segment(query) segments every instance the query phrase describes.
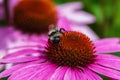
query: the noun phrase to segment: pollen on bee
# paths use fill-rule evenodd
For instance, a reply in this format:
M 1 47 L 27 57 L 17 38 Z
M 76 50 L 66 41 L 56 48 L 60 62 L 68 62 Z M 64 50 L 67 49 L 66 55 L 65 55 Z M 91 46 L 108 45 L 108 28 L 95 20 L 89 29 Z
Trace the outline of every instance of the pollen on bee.
M 41 33 L 49 31 L 48 30 L 49 25 L 52 24 L 56 25 L 57 21 L 57 11 L 56 11 L 54 2 L 51 0 L 23 0 L 21 1 L 15 6 L 14 11 L 14 18 L 13 16 L 15 28 L 21 30 L 22 32 L 29 33 L 39 33 L 37 34 Z

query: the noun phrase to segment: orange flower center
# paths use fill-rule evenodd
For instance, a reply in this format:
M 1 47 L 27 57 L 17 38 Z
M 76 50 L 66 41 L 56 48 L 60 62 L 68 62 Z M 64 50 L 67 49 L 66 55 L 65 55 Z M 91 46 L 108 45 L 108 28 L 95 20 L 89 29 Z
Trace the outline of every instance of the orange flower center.
M 48 27 L 50 24 L 54 24 L 54 26 L 57 22 L 57 13 L 55 7 L 55 5 L 52 0 L 23 0 L 17 4 L 14 9 L 14 22 L 15 28 L 16 28 L 26 33 L 39 33 L 37 34 L 41 33 L 46 32 L 48 31 Z
M 72 31 L 67 31 L 69 32 L 66 32 L 61 35 L 60 34 L 60 39 L 59 43 L 54 43 L 54 41 L 49 41 L 48 46 L 46 49 L 47 49 L 46 56 L 49 61 L 56 64 L 60 66 L 67 66 L 71 67 L 82 66 L 86 66 L 92 62 L 93 62 L 94 56 L 93 57 L 94 51 L 93 52 L 94 48 L 94 47 L 92 43 L 89 38 L 85 35 L 81 33 Z

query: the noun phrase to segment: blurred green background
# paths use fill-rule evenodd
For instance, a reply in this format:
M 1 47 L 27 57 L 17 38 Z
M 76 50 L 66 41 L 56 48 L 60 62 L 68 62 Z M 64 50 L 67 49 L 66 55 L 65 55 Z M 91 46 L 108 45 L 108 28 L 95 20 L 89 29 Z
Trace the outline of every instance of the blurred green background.
M 90 27 L 97 33 L 99 37 L 103 38 L 104 37 L 120 37 L 120 0 L 56 0 L 54 1 L 58 4 L 62 4 L 67 2 L 71 2 L 78 1 L 82 2 L 84 6 L 83 10 L 84 10 L 92 14 L 96 17 L 96 22 L 93 24 L 88 26 L 92 26 Z

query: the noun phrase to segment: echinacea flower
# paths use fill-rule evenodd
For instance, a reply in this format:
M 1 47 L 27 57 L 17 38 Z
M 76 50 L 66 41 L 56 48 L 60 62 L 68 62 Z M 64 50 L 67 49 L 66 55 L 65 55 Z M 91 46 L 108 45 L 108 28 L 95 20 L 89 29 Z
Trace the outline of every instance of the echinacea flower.
M 57 19 L 57 11 L 56 11 L 54 2 L 50 0 L 22 0 L 14 7 L 13 16 L 13 20 L 14 26 L 15 28 L 20 30 L 26 33 L 33 33 L 31 34 L 35 33 L 39 34 L 45 32 L 49 31 L 48 30 L 48 26 L 51 24 L 52 24 L 56 25 L 58 17 Z
M 34 41 L 34 43 L 38 43 L 35 45 L 18 47 L 19 50 L 12 53 L 4 57 L 4 59 L 1 59 L 0 62 L 1 64 L 5 64 L 12 63 L 15 65 L 11 67 L 12 68 L 6 70 L 1 73 L 0 74 L 0 78 L 9 76 L 8 80 L 102 80 L 102 78 L 97 74 L 99 74 L 115 79 L 120 80 L 120 72 L 117 70 L 120 70 L 120 65 L 119 67 L 120 62 L 120 58 L 118 57 L 107 53 L 119 52 L 120 50 L 120 45 L 119 43 L 120 39 L 118 38 L 108 38 L 100 40 L 93 42 L 84 34 L 82 33 L 70 30 L 66 30 L 63 28 L 58 29 L 54 27 L 51 27 L 50 30 L 49 34 L 49 38 L 45 38 L 44 40 Z
M 82 14 L 84 12 L 82 11 L 75 11 L 83 6 L 82 5 L 80 2 L 75 2 L 73 3 L 69 3 L 62 5 L 57 6 L 57 10 L 59 14 L 58 15 L 58 20 L 57 22 L 58 26 L 62 26 L 63 27 L 62 23 L 67 21 L 71 25 L 70 28 L 75 31 L 80 31 L 90 37 L 91 40 L 97 40 L 98 38 L 98 36 L 87 26 L 86 25 L 90 23 L 94 22 L 94 17 L 91 15 L 85 12 L 84 13 L 86 14 Z M 1 29 L 0 34 L 0 36 L 4 36 L 1 38 L 2 40 L 0 43 L 1 44 L 0 47 L 4 48 L 9 46 L 10 48 L 11 46 L 11 44 L 15 46 L 16 46 L 16 43 L 19 42 L 18 44 L 24 44 L 23 40 L 24 41 L 26 41 L 22 39 L 24 35 L 20 34 L 17 34 L 20 32 L 21 34 L 21 32 L 14 29 L 13 28 L 12 30 L 8 28 L 11 27 L 10 28 L 14 26 L 12 25 L 11 25 L 11 26 L 0 28 Z M 10 6 L 9 4 L 10 9 L 11 19 L 10 21 L 14 21 L 12 19 L 14 18 L 12 18 L 13 16 L 13 11 L 14 13 L 13 9 L 17 3 L 21 2 L 18 0 L 9 0 Z M 68 14 L 62 14 L 65 13 L 69 13 L 75 16 L 72 17 L 76 16 L 76 14 L 76 13 L 80 13 L 80 15 L 77 15 L 77 16 L 81 16 L 81 15 L 84 17 L 80 18 L 79 19 L 81 20 L 76 20 L 72 19 L 72 18 L 70 15 L 71 18 L 69 18 Z M 81 22 L 82 19 L 85 22 Z M 14 40 L 14 41 L 12 40 L 11 42 L 12 37 Z M 5 33 L 5 35 L 3 34 L 1 33 Z M 62 10 L 65 9 L 67 10 Z M 6 33 L 9 32 L 11 33 Z M 21 39 L 21 43 L 20 41 Z M 42 31 L 42 28 L 41 29 Z M 8 32 L 5 32 L 6 31 Z
M 34 30 L 35 27 L 38 27 L 35 29 L 40 30 L 38 29 L 42 30 L 42 33 L 48 31 L 48 27 L 50 23 L 56 25 L 57 24 L 56 21 L 58 22 L 60 18 L 58 17 L 65 17 L 68 21 L 69 19 L 70 24 L 71 24 L 73 29 L 75 30 L 79 30 L 91 38 L 91 39 L 96 40 L 98 39 L 98 36 L 86 25 L 94 22 L 95 22 L 95 20 L 94 16 L 84 11 L 80 10 L 81 8 L 82 10 L 83 4 L 80 2 L 76 2 L 68 3 L 60 5 L 55 6 L 54 2 L 50 0 L 9 0 L 10 21 L 14 21 L 13 20 L 16 22 L 12 22 L 17 25 L 15 27 L 19 28 L 19 29 L 24 31 L 22 32 L 26 32 L 27 31 L 29 33 L 28 31 L 29 29 Z M 47 8 L 45 7 L 46 5 L 49 10 L 47 11 L 42 9 Z M 48 25 L 43 31 L 44 24 Z M 41 15 L 45 16 L 46 18 L 41 19 Z M 26 27 L 23 28 L 21 27 L 17 27 L 19 26 L 21 25 Z M 36 2 L 38 3 L 36 7 L 34 4 Z M 41 33 L 41 31 L 38 31 L 38 33 Z M 41 23 L 42 20 L 42 24 L 38 24 Z M 49 17 L 52 16 L 52 18 Z M 20 25 L 18 25 L 16 24 L 20 24 Z M 35 31 L 30 31 L 33 32 Z M 19 14 L 20 12 L 20 16 Z M 41 4 L 43 5 L 40 5 Z M 41 12 L 43 13 L 40 13 Z M 22 13 L 24 14 L 21 14 Z M 24 18 L 25 17 L 27 18 Z M 52 23 L 51 22 L 52 20 Z
M 67 3 L 67 4 L 60 5 L 56 7 L 57 15 L 58 15 L 58 20 L 57 20 L 57 23 L 53 23 L 53 24 L 60 24 L 58 26 L 62 26 L 63 27 L 62 24 L 63 22 L 67 22 L 65 20 L 67 20 L 71 26 L 70 26 L 71 29 L 75 30 L 75 31 L 80 31 L 90 37 L 92 40 L 97 40 L 98 39 L 98 36 L 88 26 L 86 26 L 87 24 L 92 23 L 94 22 L 95 18 L 90 14 L 83 11 L 75 11 L 79 9 L 82 8 L 83 5 L 82 5 L 82 3 L 79 2 Z M 20 17 L 18 21 L 19 23 L 21 23 L 21 25 L 24 23 L 24 21 L 26 19 L 26 17 L 21 17 L 19 16 L 19 14 L 16 15 L 16 16 L 13 16 L 13 14 L 16 14 L 14 12 L 17 12 L 17 10 L 16 9 L 18 9 L 18 12 L 19 10 L 22 11 L 26 13 L 24 15 L 27 15 L 28 17 L 30 17 L 30 20 L 26 20 L 26 21 L 28 21 L 28 23 L 25 22 L 25 24 L 27 24 L 25 25 L 26 26 L 26 25 L 29 25 L 28 27 L 30 27 L 30 25 L 29 24 L 31 23 L 31 24 L 33 24 L 32 22 L 35 22 L 34 27 L 35 27 L 35 25 L 39 25 L 39 24 L 36 23 L 36 21 L 38 21 L 37 17 L 35 19 L 32 19 L 32 20 L 36 20 L 29 23 L 29 21 L 31 21 L 31 16 L 36 16 L 34 14 L 36 14 L 38 16 L 37 14 L 39 14 L 39 13 L 37 13 L 37 11 L 39 12 L 39 10 L 36 9 L 36 6 L 32 5 L 31 2 L 37 2 L 35 0 L 30 0 L 30 2 L 29 3 L 26 3 L 26 2 L 28 2 L 29 0 L 8 0 L 9 1 L 10 21 L 13 21 L 13 18 L 15 18 L 15 17 Z M 26 41 L 24 39 L 22 39 L 24 36 L 23 34 L 21 34 L 21 31 L 17 31 L 18 30 L 12 29 L 11 27 L 14 27 L 13 25 L 5 27 L 0 28 L 0 36 L 2 36 L 2 38 L 0 37 L 0 39 L 2 39 L 2 41 L 0 42 L 0 48 L 4 49 L 5 47 L 8 47 L 8 48 L 11 47 L 11 43 L 12 45 L 16 46 L 16 44 L 13 44 L 19 42 L 18 44 L 22 44 L 23 43 L 23 41 Z M 55 4 L 53 2 L 50 2 L 50 0 L 39 0 L 39 1 L 37 0 L 38 2 L 41 1 L 42 3 L 44 3 L 43 7 L 46 4 L 47 6 L 53 6 L 49 8 L 53 8 L 54 9 L 55 7 L 54 5 L 51 4 Z M 31 6 L 33 6 L 33 8 L 35 8 L 36 12 L 34 12 L 34 10 L 32 10 L 30 11 L 30 10 L 26 10 L 27 9 L 30 7 L 31 8 Z M 45 19 L 43 20 L 45 23 L 44 24 L 49 23 L 49 21 L 48 20 L 45 20 Z M 40 29 L 37 29 L 39 33 L 41 33 L 40 35 L 42 34 L 42 32 L 39 32 L 39 30 L 43 30 L 41 27 Z M 54 17 L 50 19 L 54 21 L 57 19 Z M 78 16 L 80 18 L 76 20 L 74 17 L 77 17 Z M 24 28 L 25 30 L 29 31 L 29 29 L 28 28 L 26 29 L 26 28 Z M 31 15 L 30 16 L 27 15 L 30 12 Z M 14 8 L 16 6 L 17 8 L 15 8 L 16 11 L 14 11 Z M 32 32 L 34 32 L 34 30 L 32 28 L 29 28 L 33 30 Z M 23 21 L 23 23 L 22 22 L 19 22 L 19 20 L 21 21 Z M 26 6 L 25 4 L 29 5 L 29 6 Z M 20 18 L 23 18 L 24 20 L 20 19 Z M 46 28 L 47 30 L 44 31 L 48 31 L 47 27 Z M 40 26 L 42 26 L 42 24 L 40 24 Z M 42 8 L 40 7 L 41 5 L 40 5 L 39 8 Z M 68 16 L 69 13 L 71 14 Z M 73 15 L 73 18 L 72 18 L 72 15 Z M 10 32 L 10 33 L 7 33 L 7 32 Z M 11 40 L 13 38 L 14 40 Z M 21 16 L 22 14 L 20 13 Z M 21 6 L 23 4 L 23 6 Z M 24 9 L 22 9 L 24 7 Z M 79 13 L 79 15 L 77 15 Z M 84 15 L 83 13 L 85 13 Z M 53 18 L 55 18 L 54 20 Z M 15 21 L 17 21 L 16 19 Z M 82 23 L 81 21 L 83 21 Z M 23 30 L 22 32 L 24 32 Z M 4 35 L 3 33 L 5 33 Z M 53 14 L 55 16 L 56 14 L 55 15 Z M 48 19 L 48 16 L 47 19 Z M 23 28 L 20 28 L 23 29 Z M 4 32 L 7 31 L 7 32 Z M 20 34 L 17 34 L 20 33 Z M 21 42 L 20 42 L 21 39 Z M 22 2 L 20 3 L 20 2 Z M 55 12 L 54 10 L 53 10 Z M 53 13 L 51 12 L 51 13 Z M 33 14 L 33 13 L 35 13 Z M 4 16 L 2 15 L 2 16 Z M 80 17 L 80 16 L 82 16 Z M 61 17 L 63 17 L 61 18 Z M 16 23 L 16 24 L 18 24 Z M 10 27 L 10 29 L 9 28 Z M 45 32 L 43 31 L 43 32 Z M 33 35 L 35 35 L 33 34 Z M 25 36 L 25 37 L 27 37 Z M 43 2 L 42 1 L 43 1 Z M 25 3 L 24 2 L 25 2 Z M 24 3 L 24 4 L 23 3 Z M 22 10 L 21 9 L 22 9 Z M 25 9 L 25 10 L 24 9 Z M 42 10 L 42 9 L 41 9 Z M 51 10 L 51 9 L 50 9 Z M 49 11 L 49 10 L 48 10 Z M 43 11 L 44 12 L 44 11 Z M 31 13 L 32 13 L 32 14 Z M 66 14 L 65 14 L 66 13 Z M 18 15 L 18 16 L 17 16 Z M 39 18 L 40 19 L 40 18 Z M 37 20 L 36 19 L 37 19 Z M 41 19 L 42 20 L 42 19 Z M 65 20 L 64 20 L 65 19 Z M 83 20 L 84 19 L 84 20 Z M 24 27 L 24 26 L 23 26 Z M 31 32 L 31 31 L 30 31 Z M 16 33 L 17 32 L 17 33 Z M 29 37 L 29 36 L 28 36 Z M 9 39 L 10 38 L 10 39 Z M 25 43 L 26 43 L 26 42 Z
M 79 30 L 84 33 L 92 39 L 90 40 L 94 40 L 98 39 L 98 38 L 94 32 L 87 26 L 86 25 L 94 22 L 95 20 L 94 16 L 93 16 L 90 14 L 83 11 L 77 11 L 75 10 L 81 9 L 83 5 L 81 4 L 83 3 L 77 2 L 72 2 L 74 3 L 69 3 L 61 5 L 55 6 L 53 5 L 53 8 L 56 7 L 56 9 L 58 16 L 57 25 L 60 26 L 64 27 L 66 29 L 63 24 L 64 23 L 67 21 L 68 21 L 70 25 L 73 25 L 66 28 L 70 28 L 76 30 L 74 31 Z M 39 37 L 35 34 L 34 34 L 31 36 L 21 34 L 21 32 L 16 30 L 12 28 L 14 26 L 12 25 L 10 26 L 8 26 L 0 28 L 0 40 L 1 38 L 0 45 L 0 50 L 2 50 L 3 52 L 4 49 L 13 47 L 22 46 L 22 44 L 26 45 L 30 45 L 33 44 L 32 39 L 37 40 L 37 41 L 41 39 L 42 37 L 43 39 L 43 34 L 40 34 Z M 14 12 L 14 7 L 16 6 L 20 8 L 24 6 L 18 6 L 17 6 L 21 0 L 8 0 L 9 2 L 10 19 L 10 21 L 13 21 L 14 16 L 13 15 L 15 11 Z M 52 6 L 50 5 L 55 3 L 50 3 L 46 5 L 50 6 Z M 29 6 L 26 7 L 25 6 L 23 10 L 26 10 L 24 9 L 29 8 Z M 29 14 L 29 10 L 28 10 L 26 11 L 25 12 L 25 13 Z M 31 39 L 31 41 L 27 41 L 26 38 Z M 74 17 L 77 17 L 78 15 L 79 19 L 75 19 Z M 23 17 L 17 16 L 24 19 L 27 17 Z M 57 19 L 52 19 L 54 18 L 56 17 L 54 17 L 52 18 L 50 19 L 55 20 Z M 32 14 L 31 15 L 30 14 L 30 18 L 31 16 L 32 15 L 35 16 Z M 36 8 L 35 6 L 32 7 Z M 35 12 L 37 15 L 38 13 Z M 27 2 L 24 0 L 23 0 L 23 1 Z M 33 0 L 33 1 L 37 2 L 34 0 Z M 45 2 L 45 0 L 42 1 Z M 34 13 L 32 11 L 31 13 Z M 69 14 L 70 12 L 70 15 L 67 15 Z M 31 24 L 33 22 L 32 20 Z M 68 26 L 68 24 L 65 25 Z M 42 30 L 42 28 L 39 29 Z M 3 53 L 2 51 L 1 55 Z M 35 10 L 38 11 L 40 10 Z M 66 14 L 62 14 L 65 13 L 66 13 Z M 3 16 L 5 15 L 0 15 Z M 73 14 L 73 19 L 72 17 Z M 50 2 L 49 0 L 48 2 Z M 37 23 L 36 25 L 38 25 Z M 84 13 L 86 14 L 83 14 Z M 56 22 L 55 23 L 56 25 Z M 31 38 L 28 38 L 29 37 Z
M 71 26 L 67 27 L 68 28 L 75 29 L 75 31 L 78 30 L 82 30 L 80 31 L 88 35 L 91 39 L 91 40 L 95 40 L 98 39 L 98 38 L 94 32 L 87 26 L 86 25 L 94 22 L 95 20 L 95 19 L 92 15 L 87 13 L 83 11 L 75 11 L 78 9 L 82 8 L 82 3 L 78 2 L 73 2 L 75 3 L 70 3 L 62 5 L 60 5 L 56 7 L 56 11 L 58 11 L 58 21 L 57 19 L 56 21 L 56 17 L 50 18 L 50 19 L 56 22 L 54 23 L 55 25 L 57 20 L 58 27 L 59 26 L 61 26 L 65 28 L 64 26 L 68 26 L 68 24 L 64 25 L 61 25 L 66 22 L 67 19 Z M 3 58 L 3 55 L 5 55 L 9 53 L 8 49 L 7 51 L 5 50 L 10 48 L 13 47 L 22 46 L 24 44 L 26 46 L 28 46 L 34 43 L 34 44 L 36 43 L 32 42 L 37 40 L 37 41 L 42 40 L 43 36 L 43 34 L 40 34 L 39 37 L 35 34 L 34 34 L 31 36 L 21 34 L 21 32 L 16 30 L 12 28 L 14 26 L 13 25 L 9 26 L 8 26 L 0 28 L 0 40 L 1 38 L 0 45 L 0 54 L 2 57 L 0 58 Z M 18 10 L 18 6 L 19 8 L 20 9 L 24 7 L 24 9 L 21 11 L 25 10 L 27 11 L 24 12 L 27 14 L 29 13 L 29 10 L 27 10 L 26 9 L 30 7 L 28 6 L 26 6 L 26 8 L 24 6 L 19 6 L 18 3 L 21 1 L 19 0 L 8 0 L 10 4 L 9 6 L 10 10 L 9 9 L 10 13 L 10 21 L 13 21 L 14 16 L 13 15 L 15 11 L 14 12 L 14 7 L 18 4 L 17 8 Z M 18 22 L 19 21 L 21 20 L 22 21 L 26 20 L 27 21 L 28 21 L 28 23 L 26 24 L 29 24 L 33 22 L 37 22 L 36 21 L 27 20 L 26 19 L 26 17 L 23 17 L 21 13 L 20 12 L 20 16 L 16 16 L 19 17 L 19 18 Z M 71 18 L 73 17 L 69 15 L 77 16 L 75 17 L 77 17 L 78 15 L 79 19 Z M 50 6 L 52 6 L 50 5 L 55 3 L 49 3 L 51 4 L 46 4 Z M 33 12 L 32 13 L 31 11 L 30 18 L 32 14 L 34 17 Z M 70 13 L 70 15 L 66 14 L 62 14 L 65 13 Z M 38 20 L 35 16 L 34 20 L 36 19 Z M 40 30 L 43 30 L 41 27 Z M 53 8 L 55 7 L 53 4 Z M 1 15 L 2 17 L 5 15 Z M 38 24 L 34 23 L 37 25 L 39 25 L 39 24 Z M 25 39 L 27 38 L 29 39 L 27 40 Z M 13 50 L 9 52 L 15 51 Z M 37 7 L 32 6 L 35 8 Z M 33 0 L 33 1 L 37 2 L 34 0 Z M 42 1 L 45 2 L 45 0 Z M 56 16 L 56 15 L 57 14 L 53 15 Z M 26 16 L 30 17 L 28 15 Z M 21 19 L 20 18 L 24 18 L 23 19 Z M 38 11 L 40 10 L 35 10 Z M 36 11 L 35 13 L 37 14 Z M 80 21 L 82 20 L 83 22 Z M 26 0 L 22 0 L 24 1 Z M 16 21 L 18 20 L 14 20 Z M 30 23 L 29 21 L 31 21 Z M 40 26 L 41 25 L 42 25 L 41 23 Z M 29 38 L 27 37 L 31 37 Z M 28 40 L 31 39 L 31 41 L 30 40 Z M 66 10 L 63 10 L 64 9 Z M 47 21 L 46 22 L 47 24 Z M 22 26 L 22 23 L 21 24 Z M 75 28 L 72 28 L 73 27 Z

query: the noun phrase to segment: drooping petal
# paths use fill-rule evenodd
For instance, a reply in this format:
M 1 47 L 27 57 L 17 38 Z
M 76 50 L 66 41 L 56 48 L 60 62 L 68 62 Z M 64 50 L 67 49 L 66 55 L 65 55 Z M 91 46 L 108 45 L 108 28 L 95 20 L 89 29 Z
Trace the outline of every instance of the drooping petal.
M 24 37 L 26 37 L 25 41 L 26 39 L 26 43 L 28 41 L 33 44 L 42 45 L 40 46 L 45 46 L 48 39 L 48 36 L 45 34 L 36 35 L 38 34 L 32 34 L 32 36 L 27 35 Z
M 12 68 L 7 69 L 4 71 L 0 73 L 0 78 L 6 77 L 10 75 L 16 71 L 17 70 L 28 65 L 32 64 L 36 64 L 40 62 L 41 61 L 32 61 L 32 62 L 20 64 L 10 67 Z
M 14 42 L 8 41 L 8 49 L 9 49 L 13 50 L 10 48 L 16 48 L 16 50 L 18 46 L 18 50 L 20 46 L 21 47 L 25 48 L 25 46 L 28 47 L 26 46 L 33 47 L 33 46 L 40 47 L 45 47 L 46 45 L 45 41 L 46 42 L 48 42 L 42 39 L 37 38 L 39 39 L 37 41 L 34 37 L 26 36 L 24 36 L 29 38 L 24 39 L 23 36 L 22 38 L 20 34 L 20 40 L 18 37 Z M 47 39 L 46 37 L 45 39 Z M 15 37 L 16 37 L 16 36 L 15 35 Z M 41 36 L 40 35 L 40 37 L 41 37 Z M 43 43 L 43 41 L 44 41 L 44 42 Z
M 75 72 L 74 69 L 68 68 L 64 76 L 64 80 L 76 80 Z
M 19 69 L 14 72 L 8 79 L 9 80 L 19 80 L 19 78 L 25 77 L 23 76 L 32 72 L 34 72 L 40 69 L 45 67 L 46 63 L 44 64 L 32 64 Z M 29 78 L 28 76 L 27 80 Z
M 70 30 L 70 22 L 64 17 L 59 16 L 59 19 L 57 25 L 58 28 L 64 28 L 66 30 Z
M 33 75 L 35 75 L 33 74 L 37 71 L 36 70 L 32 70 L 34 71 L 24 73 L 24 75 L 20 75 L 13 80 L 26 80 Z
M 101 54 L 97 54 L 96 59 L 96 63 L 101 65 L 104 66 L 111 68 L 117 69 L 120 70 L 120 64 L 119 66 L 120 62 L 120 58 L 115 56 L 111 55 L 111 57 L 107 57 L 107 53 L 104 57 L 104 53 L 103 55 Z M 102 56 L 101 57 L 101 55 L 102 55 Z M 108 56 L 109 56 L 109 55 L 108 54 Z
M 98 60 L 99 59 L 109 59 L 107 60 L 112 59 L 120 59 L 120 57 L 108 54 L 104 54 L 100 53 L 102 54 L 95 54 Z
M 110 68 L 104 67 L 99 65 L 93 64 L 92 64 L 88 66 L 89 68 L 90 69 L 98 73 L 111 78 L 118 79 L 119 80 L 120 78 L 120 72 Z
M 42 51 L 46 49 L 40 45 L 23 45 L 23 46 L 16 46 L 11 48 L 7 48 L 3 50 L 6 51 L 6 55 L 8 53 L 11 54 L 12 57 L 12 54 L 14 54 L 14 53 L 17 54 L 17 53 L 14 52 L 19 52 L 21 50 L 22 51 L 22 50 L 30 50 L 31 51 L 31 50 L 36 50 L 36 51 L 39 50 L 39 51 Z M 30 50 L 30 49 L 32 49 Z M 20 54 L 18 53 L 18 54 Z M 26 53 L 27 54 L 27 53 Z
M 14 40 L 13 36 L 10 34 L 14 31 L 6 26 L 2 26 L 1 28 L 0 26 L 0 40 L 1 38 L 0 45 L 0 49 L 4 49 L 8 47 L 7 44 L 7 39 L 11 40 L 12 42 Z
M 10 75 L 16 70 L 20 68 L 22 68 L 23 65 L 17 65 L 15 66 L 11 67 L 13 68 L 7 69 L 1 73 L 0 74 L 0 78 L 6 77 Z
M 83 6 L 83 4 L 79 2 L 71 2 L 73 3 L 68 3 L 60 5 L 57 6 L 57 8 L 58 12 L 65 13 L 69 13 L 74 12 L 74 11 L 82 8 Z
M 67 67 L 58 67 L 52 75 L 50 79 L 51 80 L 63 80 L 65 74 L 67 69 Z
M 84 74 L 87 79 L 88 80 L 104 80 L 94 72 L 86 68 L 83 68 Z
M 76 76 L 76 80 L 87 80 L 86 76 L 84 74 L 81 70 L 76 69 L 75 72 Z
M 39 53 L 40 51 L 39 50 L 31 49 L 22 49 L 24 50 L 20 50 L 16 52 L 11 53 L 5 56 L 5 58 L 9 58 L 21 56 L 25 55 L 29 55 L 37 53 L 41 54 Z
M 40 60 L 40 57 L 38 56 L 28 56 L 24 57 L 17 57 L 4 59 L 0 59 L 0 63 L 18 63 L 31 61 Z
M 66 18 L 70 20 L 70 21 L 75 23 L 78 24 L 89 24 L 94 22 L 95 20 L 94 16 L 93 16 L 90 14 L 86 12 L 82 11 L 75 11 L 77 12 L 69 13 L 63 13 L 61 14 L 65 15 Z
M 47 64 L 49 65 L 44 66 L 44 68 L 39 69 L 35 74 L 31 76 L 28 80 L 50 80 L 50 78 L 55 71 L 57 67 L 58 66 L 51 64 Z
M 96 52 L 97 53 L 107 53 L 120 52 L 120 45 L 118 44 L 107 44 L 105 45 L 99 46 L 95 46 L 94 52 L 95 50 Z
M 104 38 L 106 39 L 101 39 L 94 42 L 95 47 L 96 46 L 100 46 L 108 44 L 118 44 L 120 40 L 120 38 Z

